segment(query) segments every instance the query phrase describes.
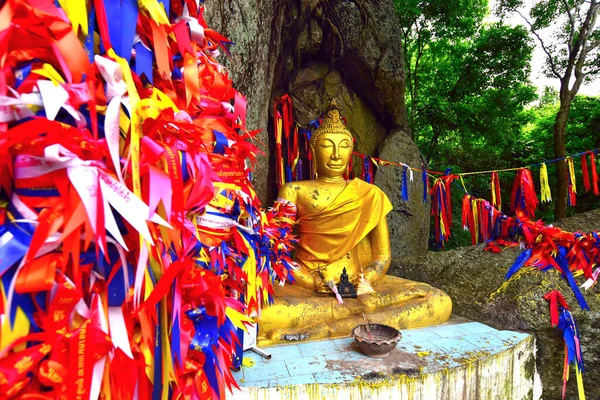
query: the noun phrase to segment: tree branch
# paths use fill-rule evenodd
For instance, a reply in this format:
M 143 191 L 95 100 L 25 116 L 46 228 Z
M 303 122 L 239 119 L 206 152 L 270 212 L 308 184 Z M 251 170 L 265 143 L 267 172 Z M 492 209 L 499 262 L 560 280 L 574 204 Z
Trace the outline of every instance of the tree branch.
M 562 77 L 559 73 L 551 53 L 540 36 L 533 27 L 532 23 L 518 10 L 513 10 L 520 15 L 525 21 L 529 26 L 531 32 L 539 41 L 541 46 L 547 57 L 550 67 L 552 73 L 557 79 L 562 79 Z
M 599 5 L 596 0 L 591 0 L 584 24 L 580 27 L 579 36 L 574 51 L 576 52 L 581 49 L 578 56 L 574 54 L 577 59 L 574 67 L 575 81 L 572 88 L 570 90 L 571 97 L 574 97 L 577 93 L 585 77 L 583 70 L 586 57 L 588 53 L 586 44 L 596 21 Z
M 588 71 L 582 71 L 585 76 L 592 75 L 594 75 L 600 72 L 600 68 L 596 68 Z
M 571 12 L 570 8 L 566 0 L 562 0 L 562 2 L 564 6 L 569 19 L 570 29 L 567 46 L 570 54 L 572 50 L 572 44 L 574 36 L 575 28 L 575 21 L 572 13 Z

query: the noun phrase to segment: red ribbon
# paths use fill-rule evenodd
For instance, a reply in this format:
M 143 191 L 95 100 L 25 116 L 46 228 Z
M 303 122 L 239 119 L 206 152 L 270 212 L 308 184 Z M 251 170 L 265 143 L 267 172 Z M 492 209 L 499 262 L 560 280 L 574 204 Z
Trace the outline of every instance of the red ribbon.
M 587 158 L 587 154 L 589 153 L 584 153 L 581 158 L 581 160 L 582 174 L 584 187 L 586 191 L 590 191 L 590 182 L 588 173 Z

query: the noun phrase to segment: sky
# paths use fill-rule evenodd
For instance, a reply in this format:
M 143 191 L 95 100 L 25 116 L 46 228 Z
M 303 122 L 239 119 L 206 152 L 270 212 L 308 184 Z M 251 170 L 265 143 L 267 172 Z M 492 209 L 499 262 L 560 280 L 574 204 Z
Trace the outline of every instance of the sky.
M 558 90 L 559 86 L 559 82 L 557 78 L 549 78 L 544 75 L 543 71 L 543 67 L 546 59 L 546 55 L 542 49 L 537 38 L 532 36 L 535 46 L 531 62 L 532 69 L 530 77 L 532 83 L 538 87 L 539 94 L 545 86 L 551 86 Z M 600 95 L 600 77 L 595 80 L 581 86 L 578 94 L 594 96 Z M 505 18 L 505 23 L 513 25 L 523 25 L 527 27 L 525 22 L 521 16 L 516 13 Z M 489 5 L 492 15 L 496 6 L 497 0 L 489 0 Z M 540 35 L 543 40 L 550 40 L 550 32 L 541 32 Z M 524 0 L 526 8 L 530 8 L 536 1 L 534 0 Z M 493 15 L 488 16 L 488 21 L 495 21 L 499 19 Z

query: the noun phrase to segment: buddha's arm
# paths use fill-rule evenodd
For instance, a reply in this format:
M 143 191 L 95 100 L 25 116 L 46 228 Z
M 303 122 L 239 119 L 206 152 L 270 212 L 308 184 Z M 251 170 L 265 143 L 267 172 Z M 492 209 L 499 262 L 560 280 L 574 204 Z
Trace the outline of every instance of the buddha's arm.
M 292 202 L 293 204 L 297 206 L 297 191 L 292 187 L 293 186 L 289 183 L 283 185 L 280 189 L 278 194 L 278 198 Z
M 373 283 L 386 273 L 389 268 L 391 260 L 391 255 L 389 233 L 387 219 L 383 218 L 381 222 L 369 233 L 369 238 L 372 257 L 372 261 L 365 269 L 365 278 Z
M 301 267 L 294 271 L 293 276 L 299 286 L 314 290 L 316 286 L 324 286 L 325 284 L 322 277 L 318 274 L 314 274 L 310 271 Z M 278 195 L 278 201 L 288 201 L 294 204 L 294 205 L 298 211 L 298 191 L 303 189 L 300 183 L 296 182 L 297 183 L 287 183 L 280 188 Z

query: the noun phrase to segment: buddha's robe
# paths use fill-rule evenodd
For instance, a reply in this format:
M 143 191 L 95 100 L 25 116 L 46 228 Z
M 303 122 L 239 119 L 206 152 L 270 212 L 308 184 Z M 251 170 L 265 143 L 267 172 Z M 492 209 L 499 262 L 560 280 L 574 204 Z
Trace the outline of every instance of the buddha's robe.
M 299 274 L 310 275 L 314 278 L 315 274 L 320 274 L 324 281 L 332 280 L 338 283 L 342 269 L 346 267 L 351 280 L 355 280 L 362 266 L 360 257 L 356 253 L 361 250 L 359 244 L 363 243 L 362 252 L 370 251 L 367 235 L 380 223 L 393 208 L 387 196 L 377 187 L 358 179 L 353 179 L 331 203 L 322 210 L 314 213 L 302 216 L 297 220 L 299 241 L 295 250 L 295 257 L 301 269 Z M 313 289 L 328 292 L 327 288 L 314 282 Z M 365 257 L 365 261 L 371 259 L 369 254 Z M 300 278 L 299 283 L 307 281 Z

